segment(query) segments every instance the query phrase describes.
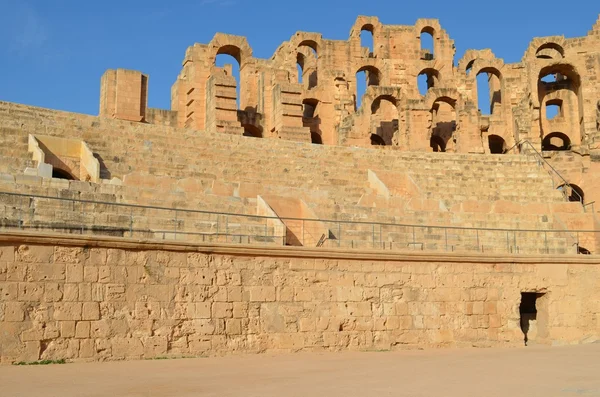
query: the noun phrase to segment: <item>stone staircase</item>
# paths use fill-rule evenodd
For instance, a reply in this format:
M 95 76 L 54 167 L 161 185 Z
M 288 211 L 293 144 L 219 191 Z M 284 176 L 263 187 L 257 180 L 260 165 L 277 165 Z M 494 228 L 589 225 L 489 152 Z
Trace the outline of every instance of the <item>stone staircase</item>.
M 217 240 L 224 234 L 237 234 L 239 242 L 283 244 L 282 238 L 265 219 L 248 216 L 257 214 L 257 197 L 266 195 L 301 198 L 331 231 L 322 245 L 345 248 L 406 249 L 562 254 L 572 252 L 572 236 L 552 231 L 565 229 L 555 218 L 556 213 L 582 213 L 577 203 L 565 203 L 561 193 L 552 188 L 550 176 L 533 159 L 516 155 L 481 155 L 438 153 L 408 153 L 395 148 L 375 149 L 337 147 L 210 133 L 85 116 L 0 102 L 0 166 L 2 191 L 128 204 L 239 214 L 239 216 L 180 211 L 171 211 L 86 204 L 84 213 L 71 205 L 37 199 L 27 207 L 30 224 L 70 220 L 74 228 L 79 221 L 115 231 L 124 236 L 155 238 L 183 238 L 205 242 L 208 235 Z M 120 178 L 124 184 L 100 184 L 21 176 L 25 166 L 33 166 L 26 148 L 29 133 L 84 139 L 102 163 L 101 178 Z M 409 196 L 380 197 L 368 181 L 368 170 L 400 176 L 409 175 L 419 192 Z M 314 241 L 320 240 L 317 223 L 306 221 L 302 230 Z M 15 217 L 16 205 L 3 199 L 5 224 Z M 479 230 L 445 229 L 441 227 L 499 229 L 503 230 Z M 535 231 L 514 233 L 514 229 Z

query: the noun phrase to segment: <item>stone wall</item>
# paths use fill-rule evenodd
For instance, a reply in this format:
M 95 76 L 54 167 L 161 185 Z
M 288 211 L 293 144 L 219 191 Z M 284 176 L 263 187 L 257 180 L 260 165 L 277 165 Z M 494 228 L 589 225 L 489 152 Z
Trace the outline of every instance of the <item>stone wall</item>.
M 520 325 L 519 306 L 522 292 L 538 292 L 537 321 L 529 320 L 529 343 L 567 344 L 592 342 L 600 338 L 600 281 L 597 259 L 565 256 L 558 259 L 528 256 L 502 257 L 489 256 L 402 254 L 305 249 L 161 244 L 130 240 L 12 233 L 0 236 L 0 348 L 2 363 L 48 359 L 89 360 L 130 359 L 290 351 L 382 350 L 389 349 L 479 346 L 523 346 L 524 338 Z

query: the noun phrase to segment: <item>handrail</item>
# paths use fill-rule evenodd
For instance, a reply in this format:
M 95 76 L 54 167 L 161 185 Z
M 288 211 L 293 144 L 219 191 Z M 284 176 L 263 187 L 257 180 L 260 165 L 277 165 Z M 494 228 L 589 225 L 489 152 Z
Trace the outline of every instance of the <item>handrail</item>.
M 222 212 L 203 210 L 198 210 L 175 208 L 142 205 L 111 202 L 58 197 L 10 192 L 0 191 L 0 195 L 6 195 L 29 198 L 49 199 L 54 200 L 92 204 L 109 205 L 128 208 L 155 209 L 156 210 L 171 211 L 189 213 L 198 213 L 242 217 L 260 219 L 287 220 L 295 221 L 316 222 L 340 224 L 367 225 L 372 225 L 396 227 L 405 227 L 426 228 L 448 230 L 467 230 L 513 232 L 541 232 L 564 233 L 574 232 L 591 233 L 599 232 L 596 230 L 585 230 L 533 229 L 495 228 L 431 225 L 380 222 L 358 221 L 352 221 L 328 219 L 281 217 Z
M 518 146 L 520 151 L 522 150 L 522 145 L 527 144 L 534 152 L 538 158 L 538 162 L 540 160 L 544 163 L 564 182 L 562 186 L 567 186 L 571 191 L 577 195 L 578 199 L 577 201 L 581 203 L 585 213 L 585 208 L 583 198 L 568 182 L 537 150 L 533 145 L 528 139 L 522 139 L 514 145 L 514 146 L 507 150 L 507 152 L 511 151 Z M 566 191 L 562 190 L 563 196 L 568 200 Z

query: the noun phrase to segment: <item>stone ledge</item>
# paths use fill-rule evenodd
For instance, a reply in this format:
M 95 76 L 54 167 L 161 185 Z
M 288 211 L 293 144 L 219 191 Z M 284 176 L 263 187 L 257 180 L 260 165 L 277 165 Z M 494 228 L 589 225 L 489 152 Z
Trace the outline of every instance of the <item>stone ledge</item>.
M 108 236 L 78 236 L 53 233 L 37 233 L 13 231 L 9 232 L 0 232 L 0 244 L 9 243 L 48 245 L 79 246 L 94 248 L 114 248 L 140 250 L 159 250 L 181 252 L 200 252 L 206 254 L 245 256 L 334 259 L 406 262 L 472 263 L 483 264 L 505 263 L 520 264 L 569 264 L 600 265 L 600 257 L 585 255 L 501 255 L 503 256 L 471 253 L 444 253 L 406 252 L 388 252 L 381 250 L 347 250 L 341 249 L 281 246 L 281 247 L 252 246 L 233 244 L 220 244 L 210 243 L 204 244 L 184 242 L 140 239 L 116 238 Z

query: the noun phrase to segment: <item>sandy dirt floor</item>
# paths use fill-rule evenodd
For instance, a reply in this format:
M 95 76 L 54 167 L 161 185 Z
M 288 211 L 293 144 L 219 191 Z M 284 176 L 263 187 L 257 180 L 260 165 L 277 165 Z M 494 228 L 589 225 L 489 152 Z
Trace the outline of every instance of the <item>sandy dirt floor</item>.
M 235 356 L 220 358 L 156 360 L 33 366 L 0 366 L 0 397 L 141 396 L 262 396 L 409 396 L 413 397 L 428 396 L 528 397 L 543 396 L 600 396 L 600 344 L 567 347 L 532 347 L 516 349 L 484 349 L 387 352 L 337 353 Z

